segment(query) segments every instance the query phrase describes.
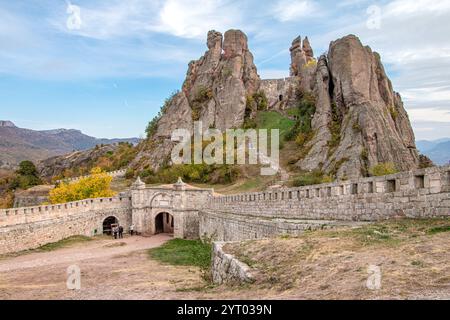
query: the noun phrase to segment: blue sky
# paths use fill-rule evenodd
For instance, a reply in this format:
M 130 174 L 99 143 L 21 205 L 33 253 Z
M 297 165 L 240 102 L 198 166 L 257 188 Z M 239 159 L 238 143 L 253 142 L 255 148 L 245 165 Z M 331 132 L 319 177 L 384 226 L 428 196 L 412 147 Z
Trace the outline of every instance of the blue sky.
M 298 35 L 309 36 L 316 57 L 326 51 L 330 41 L 350 33 L 358 35 L 363 43 L 380 53 L 395 89 L 401 93 L 418 139 L 432 139 L 450 136 L 450 1 L 414 0 L 375 1 L 357 0 L 331 1 L 299 0 L 243 1 L 208 0 L 204 1 L 180 0 L 156 1 L 145 0 L 113 1 L 77 0 L 36 0 L 18 1 L 0 0 L 0 119 L 15 121 L 18 126 L 36 129 L 75 128 L 96 137 L 125 137 L 142 135 L 147 122 L 155 115 L 166 97 L 181 86 L 189 61 L 200 57 L 206 49 L 206 32 L 213 29 L 223 32 L 231 28 L 239 28 L 248 35 L 250 48 L 254 55 L 259 74 L 263 78 L 288 76 L 290 59 L 288 49 L 292 40 Z

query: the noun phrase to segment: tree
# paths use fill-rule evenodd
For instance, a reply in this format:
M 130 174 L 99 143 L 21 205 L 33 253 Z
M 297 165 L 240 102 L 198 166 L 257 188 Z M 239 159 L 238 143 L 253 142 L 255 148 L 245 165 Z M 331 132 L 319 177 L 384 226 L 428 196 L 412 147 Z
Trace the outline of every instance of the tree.
M 114 196 L 115 192 L 110 188 L 112 177 L 97 167 L 91 170 L 91 175 L 71 183 L 62 183 L 57 187 L 50 191 L 49 199 L 52 204 L 68 202 L 81 200 L 90 198 L 109 197 Z
M 16 172 L 16 176 L 11 183 L 11 189 L 18 189 L 16 188 L 27 189 L 31 187 L 38 185 L 42 183 L 37 169 L 33 162 L 27 160 L 20 162 L 18 170 Z

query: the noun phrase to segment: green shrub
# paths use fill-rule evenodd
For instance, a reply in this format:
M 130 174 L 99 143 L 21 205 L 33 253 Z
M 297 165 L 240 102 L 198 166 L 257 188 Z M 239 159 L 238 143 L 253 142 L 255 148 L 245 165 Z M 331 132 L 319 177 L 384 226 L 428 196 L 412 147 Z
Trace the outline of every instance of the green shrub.
M 131 168 L 130 168 L 126 170 L 125 177 L 126 179 L 130 179 L 134 178 L 135 174 L 135 170 Z
M 370 174 L 374 176 L 380 176 L 392 174 L 397 173 L 398 171 L 395 166 L 394 163 L 390 162 L 385 162 L 387 163 L 380 163 L 371 167 L 369 171 Z
M 158 123 L 161 117 L 166 113 L 169 106 L 172 102 L 174 98 L 174 97 L 180 92 L 176 91 L 172 93 L 170 97 L 166 99 L 163 105 L 158 113 L 148 124 L 145 131 L 146 133 L 147 138 L 151 138 L 156 132 L 158 127 Z
M 298 187 L 303 186 L 318 184 L 332 182 L 333 178 L 329 175 L 325 175 L 321 170 L 314 170 L 312 171 L 304 174 L 294 179 L 292 183 L 294 187 Z
M 239 177 L 239 170 L 236 166 L 230 165 L 224 165 L 188 164 L 181 164 L 167 167 L 161 169 L 155 173 L 148 169 L 143 171 L 140 176 L 148 183 L 152 184 L 159 183 L 173 183 L 177 181 L 178 177 L 181 177 L 185 182 L 208 183 L 214 183 L 212 184 L 220 183 L 224 184 L 233 182 Z
M 396 106 L 390 106 L 389 108 L 389 112 L 391 116 L 394 121 L 396 120 L 398 116 L 398 112 L 396 108 L 394 107 Z
M 360 157 L 363 161 L 367 161 L 368 159 L 368 152 L 367 148 L 364 148 L 361 150 Z
M 37 169 L 33 162 L 27 160 L 20 162 L 18 170 L 16 172 L 16 177 L 12 180 L 10 185 L 10 189 L 16 189 L 18 188 L 23 189 L 27 189 L 34 186 L 39 185 L 43 182 L 42 181 L 39 176 Z
M 289 110 L 288 114 L 297 116 L 297 120 L 289 133 L 286 134 L 286 139 L 291 140 L 296 139 L 299 133 L 307 134 L 312 131 L 312 119 L 315 113 L 316 109 L 315 103 L 316 104 L 314 96 L 308 92 L 298 92 L 298 103 L 297 107 Z
M 253 94 L 253 99 L 256 104 L 257 108 L 257 110 L 267 110 L 268 108 L 268 101 L 264 91 L 259 91 Z
M 433 162 L 426 156 L 422 154 L 419 154 L 419 168 L 426 168 L 434 166 Z
M 361 132 L 362 130 L 358 122 L 356 121 L 355 121 L 352 126 L 352 129 L 356 132 Z
M 332 118 L 330 123 L 329 124 L 329 129 L 331 134 L 331 138 L 330 139 L 327 143 L 328 148 L 328 157 L 332 154 L 339 144 L 341 139 L 341 126 L 342 118 L 339 113 L 337 107 L 337 106 L 334 102 L 331 104 L 332 114 Z

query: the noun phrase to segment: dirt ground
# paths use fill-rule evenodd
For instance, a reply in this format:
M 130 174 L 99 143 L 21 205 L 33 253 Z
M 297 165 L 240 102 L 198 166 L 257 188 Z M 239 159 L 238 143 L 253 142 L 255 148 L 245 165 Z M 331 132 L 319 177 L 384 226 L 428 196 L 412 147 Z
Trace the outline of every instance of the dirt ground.
M 202 282 L 199 272 L 196 268 L 163 265 L 148 258 L 147 249 L 158 246 L 172 238 L 168 235 L 162 234 L 151 237 L 128 237 L 119 240 L 105 239 L 82 243 L 48 252 L 38 252 L 0 260 L 0 299 L 175 299 L 190 298 L 189 293 L 177 291 L 177 288 L 200 286 Z M 66 285 L 67 277 L 67 268 L 72 265 L 78 265 L 81 271 L 81 290 L 68 290 Z

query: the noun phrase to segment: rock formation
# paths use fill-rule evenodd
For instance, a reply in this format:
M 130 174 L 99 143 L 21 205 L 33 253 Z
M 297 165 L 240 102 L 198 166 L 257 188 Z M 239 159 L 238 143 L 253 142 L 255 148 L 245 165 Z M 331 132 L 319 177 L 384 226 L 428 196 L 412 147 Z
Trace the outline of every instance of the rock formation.
M 193 121 L 202 120 L 204 129 L 211 127 L 222 129 L 242 127 L 246 114 L 246 98 L 257 92 L 265 92 L 269 109 L 281 111 L 299 105 L 299 99 L 306 94 L 312 96 L 315 102 L 315 111 L 311 121 L 311 135 L 302 148 L 296 165 L 301 170 L 319 170 L 338 178 L 366 176 L 370 167 L 383 162 L 393 162 L 400 171 L 417 168 L 419 159 L 411 126 L 399 94 L 393 91 L 391 81 L 387 78 L 379 55 L 363 45 L 355 35 L 346 36 L 331 43 L 328 53 L 316 60 L 308 38 L 295 38 L 290 49 L 291 56 L 290 77 L 285 79 L 260 80 L 244 33 L 238 30 L 228 30 L 224 36 L 216 31 L 209 31 L 207 39 L 208 51 L 198 60 L 190 62 L 186 77 L 181 91 L 174 95 L 163 109 L 155 133 L 140 146 L 140 152 L 132 165 L 136 168 L 159 168 L 168 161 L 172 145 L 170 135 L 174 129 L 185 128 L 192 131 Z
M 157 129 L 150 146 L 144 145 L 133 165 L 138 165 L 142 162 L 148 162 L 153 169 L 158 169 L 163 163 L 167 161 L 173 144 L 170 140 L 170 136 L 173 130 L 179 128 L 187 129 L 192 131 L 193 121 L 202 121 L 204 130 L 213 127 L 222 130 L 241 127 L 244 122 L 247 95 L 252 95 L 259 88 L 260 80 L 253 61 L 253 57 L 248 48 L 247 37 L 241 30 L 228 30 L 222 38 L 222 33 L 215 31 L 208 32 L 207 44 L 208 50 L 199 60 L 191 61 L 181 91 L 172 97 L 158 122 Z
M 367 169 L 376 164 L 384 162 L 392 162 L 396 165 L 398 170 L 409 170 L 417 167 L 419 159 L 415 144 L 414 136 L 410 123 L 399 94 L 393 91 L 391 82 L 386 75 L 378 54 L 373 52 L 368 46 L 364 47 L 356 36 L 349 35 L 331 43 L 327 57 L 323 56 L 319 59 L 314 86 L 314 91 L 316 99 L 316 111 L 312 125 L 315 135 L 309 145 L 311 149 L 304 159 L 300 160 L 297 165 L 303 169 L 310 170 L 317 168 L 319 162 L 324 172 L 335 171 L 338 177 L 355 177 L 367 174 Z M 339 138 L 338 143 L 330 146 L 329 142 L 334 136 Z

